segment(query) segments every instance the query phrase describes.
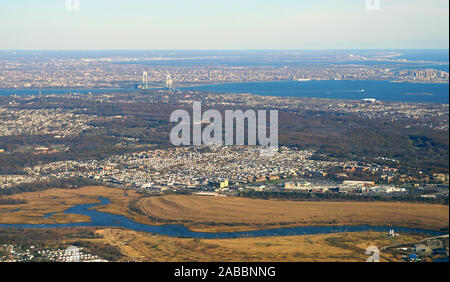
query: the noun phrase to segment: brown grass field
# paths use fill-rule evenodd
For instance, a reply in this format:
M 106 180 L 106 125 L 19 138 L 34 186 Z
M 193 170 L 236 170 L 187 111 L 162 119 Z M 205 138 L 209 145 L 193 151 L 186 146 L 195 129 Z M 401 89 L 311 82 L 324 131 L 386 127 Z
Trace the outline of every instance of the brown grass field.
M 51 189 L 43 191 L 25 193 L 2 197 L 25 200 L 26 204 L 12 205 L 0 205 L 0 211 L 4 211 L 20 209 L 20 211 L 0 213 L 0 223 L 55 223 L 80 222 L 90 220 L 86 216 L 61 213 L 67 208 L 77 204 L 92 203 L 98 203 L 98 197 L 103 196 L 112 200 L 109 205 L 96 207 L 97 210 L 124 215 L 136 221 L 148 224 L 180 223 L 195 231 L 235 231 L 287 226 L 322 225 L 359 225 L 363 224 L 374 225 L 388 225 L 438 230 L 449 226 L 449 207 L 445 205 L 403 203 L 389 202 L 311 202 L 268 200 L 253 199 L 233 197 L 212 197 L 204 196 L 172 195 L 153 197 L 144 197 L 134 191 L 128 191 L 128 196 L 124 196 L 123 190 L 98 186 L 91 186 L 78 189 Z M 43 215 L 50 212 L 55 213 L 52 217 L 44 219 Z
M 2 197 L 25 200 L 26 204 L 0 205 L 0 211 L 12 211 L 7 213 L 0 213 L 0 223 L 62 223 L 88 221 L 89 217 L 73 214 L 65 214 L 61 212 L 75 204 L 98 203 L 98 196 L 108 197 L 111 201 L 110 205 L 95 207 L 99 210 L 124 215 L 136 221 L 150 224 L 181 223 L 195 231 L 232 231 L 285 226 L 318 225 L 349 225 L 353 224 L 388 225 L 423 228 L 438 230 L 449 226 L 449 207 L 445 205 L 419 204 L 386 202 L 312 202 L 265 200 L 230 197 L 218 197 L 175 195 L 145 197 L 133 191 L 128 191 L 128 196 L 124 196 L 123 190 L 98 186 L 91 186 L 78 189 L 52 189 L 36 192 L 25 193 Z M 380 247 L 401 243 L 411 243 L 423 238 L 417 235 L 403 234 L 399 237 L 389 238 L 382 233 L 372 232 L 358 232 L 314 235 L 227 239 L 198 239 L 169 237 L 117 228 L 101 228 L 96 231 L 100 238 L 74 238 L 70 240 L 82 240 L 111 245 L 119 248 L 126 261 L 291 261 L 366 261 L 365 249 L 372 245 Z M 399 261 L 390 253 L 381 253 L 381 261 Z M 43 215 L 50 212 L 55 213 L 51 218 L 44 219 Z
M 155 219 L 184 223 L 193 230 L 204 231 L 222 231 L 255 229 L 263 227 L 315 225 L 389 225 L 407 227 L 414 227 L 437 230 L 449 227 L 449 206 L 445 205 L 387 202 L 308 202 L 253 199 L 233 197 L 220 197 L 177 195 L 162 196 L 140 199 L 139 205 L 146 214 Z
M 66 209 L 78 204 L 99 203 L 98 197 L 101 196 L 111 199 L 111 205 L 95 207 L 99 210 L 112 213 L 125 215 L 132 219 L 147 223 L 151 223 L 146 217 L 138 213 L 129 210 L 130 203 L 136 200 L 141 196 L 134 191 L 128 191 L 128 196 L 124 196 L 123 190 L 98 186 L 89 186 L 77 189 L 52 189 L 36 192 L 30 192 L 18 194 L 10 196 L 2 196 L 6 198 L 25 200 L 26 204 L 12 205 L 0 205 L 0 211 L 4 211 L 20 209 L 20 211 L 4 213 L 0 213 L 0 223 L 10 223 L 51 224 L 55 222 L 59 223 L 78 222 L 90 221 L 89 217 L 81 215 L 67 214 L 61 213 Z M 47 213 L 55 213 L 54 215 L 46 219 L 42 216 Z
M 247 262 L 275 261 L 288 262 L 332 262 L 336 261 L 345 262 L 364 262 L 368 257 L 365 253 L 366 248 L 370 246 L 377 246 L 381 251 L 381 247 L 395 244 L 384 233 L 370 232 L 359 232 L 318 235 L 290 236 L 251 238 L 225 239 L 197 239 L 168 237 L 127 230 L 113 229 L 97 230 L 97 234 L 102 235 L 103 239 L 96 239 L 119 248 L 127 261 L 189 262 L 198 261 L 232 262 L 236 261 Z M 396 238 L 396 243 L 411 243 L 423 238 L 416 235 L 403 234 Z M 380 261 L 399 261 L 400 258 L 388 253 L 380 252 Z

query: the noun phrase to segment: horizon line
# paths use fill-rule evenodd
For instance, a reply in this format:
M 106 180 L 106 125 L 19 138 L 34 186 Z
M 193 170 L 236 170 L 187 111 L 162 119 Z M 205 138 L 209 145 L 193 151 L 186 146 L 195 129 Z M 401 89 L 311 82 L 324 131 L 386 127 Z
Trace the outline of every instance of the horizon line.
M 330 50 L 334 51 L 355 50 L 377 51 L 382 50 L 450 50 L 448 47 L 446 48 L 236 48 L 220 49 L 210 48 L 206 49 L 186 48 L 162 49 L 158 48 L 152 49 L 133 48 L 129 48 L 95 49 L 0 49 L 0 51 L 310 51 L 321 50 L 325 51 Z

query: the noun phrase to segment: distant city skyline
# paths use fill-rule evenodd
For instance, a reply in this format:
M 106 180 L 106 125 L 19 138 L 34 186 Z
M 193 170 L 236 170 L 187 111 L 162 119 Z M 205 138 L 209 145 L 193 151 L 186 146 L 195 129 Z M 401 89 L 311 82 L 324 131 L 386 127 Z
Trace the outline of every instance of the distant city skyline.
M 212 49 L 216 50 L 231 49 L 449 49 L 449 0 L 373 0 L 367 5 L 366 0 L 328 0 L 312 1 L 290 0 L 248 0 L 244 1 L 232 0 L 222 1 L 192 0 L 150 1 L 136 0 L 121 1 L 115 0 L 79 0 L 79 9 L 67 9 L 66 0 L 22 0 L 18 1 L 2 1 L 0 12 L 0 49 L 19 50 L 57 50 L 140 49 Z M 370 9 L 370 3 L 378 3 L 380 8 Z

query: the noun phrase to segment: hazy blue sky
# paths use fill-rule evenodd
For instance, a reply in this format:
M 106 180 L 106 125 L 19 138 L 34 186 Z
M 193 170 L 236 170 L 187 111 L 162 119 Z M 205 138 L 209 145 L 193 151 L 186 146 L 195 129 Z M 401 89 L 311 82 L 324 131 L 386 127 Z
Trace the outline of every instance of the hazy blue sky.
M 296 0 L 80 0 L 80 11 L 70 11 L 66 9 L 66 0 L 0 0 L 0 49 L 287 49 L 394 48 L 449 48 L 449 0 L 380 0 L 380 10 L 366 10 L 366 0 L 312 0 L 308 1 Z

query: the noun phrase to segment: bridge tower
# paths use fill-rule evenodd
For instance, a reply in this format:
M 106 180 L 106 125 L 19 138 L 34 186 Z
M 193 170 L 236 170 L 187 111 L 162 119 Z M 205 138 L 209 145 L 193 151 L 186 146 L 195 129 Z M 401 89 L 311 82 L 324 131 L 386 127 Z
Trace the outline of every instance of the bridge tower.
M 148 74 L 145 70 L 142 75 L 142 85 L 143 89 L 148 89 Z
M 170 74 L 167 74 L 166 81 L 166 87 L 168 88 L 172 88 L 172 86 L 173 82 Z

